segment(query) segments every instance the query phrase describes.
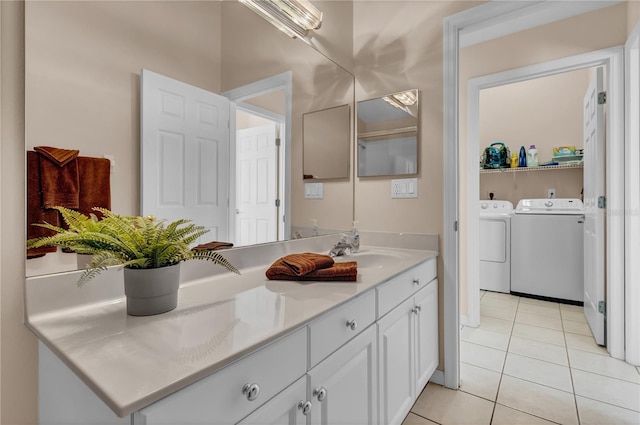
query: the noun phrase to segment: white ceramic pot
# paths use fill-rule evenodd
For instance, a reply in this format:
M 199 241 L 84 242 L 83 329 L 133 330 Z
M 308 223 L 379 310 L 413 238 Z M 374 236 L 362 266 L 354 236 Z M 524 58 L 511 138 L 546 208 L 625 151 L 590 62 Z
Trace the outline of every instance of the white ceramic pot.
M 127 309 L 127 314 L 135 316 L 145 316 L 159 314 L 170 311 L 176 308 L 178 296 L 180 269 L 180 262 L 174 265 L 165 267 L 148 269 L 136 269 L 124 268 L 124 280 Z

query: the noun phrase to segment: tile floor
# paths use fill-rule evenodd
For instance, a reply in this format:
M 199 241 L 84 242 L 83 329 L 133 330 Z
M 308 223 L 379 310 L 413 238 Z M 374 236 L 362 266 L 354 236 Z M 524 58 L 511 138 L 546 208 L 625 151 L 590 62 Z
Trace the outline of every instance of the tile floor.
M 402 425 L 424 425 L 431 424 L 452 425 L 461 424 L 484 425 L 574 424 L 587 425 L 640 425 L 640 369 L 610 357 L 605 349 L 596 344 L 580 307 L 531 299 L 498 293 L 481 291 L 481 325 L 477 328 L 463 327 L 461 333 L 461 386 L 458 392 L 430 383 L 416 402 Z

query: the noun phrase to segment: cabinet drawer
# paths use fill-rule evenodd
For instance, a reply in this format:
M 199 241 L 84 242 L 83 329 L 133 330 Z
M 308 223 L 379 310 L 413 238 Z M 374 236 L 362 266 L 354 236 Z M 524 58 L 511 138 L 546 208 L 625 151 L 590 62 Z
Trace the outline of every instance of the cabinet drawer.
M 360 297 L 337 309 L 326 314 L 321 318 L 313 322 L 309 325 L 310 333 L 310 367 L 314 366 L 327 356 L 352 338 L 357 335 L 375 321 L 375 291 L 370 291 Z
M 305 327 L 247 356 L 219 371 L 167 397 L 144 409 L 140 413 L 146 420 L 146 424 L 231 424 L 236 423 L 305 374 L 306 370 L 307 331 Z M 256 398 L 251 402 L 243 392 L 244 384 L 257 384 Z
M 421 264 L 405 272 L 388 282 L 380 286 L 376 289 L 378 297 L 378 318 L 383 316 L 396 306 L 433 280 L 437 274 L 437 266 L 436 259 L 432 258 Z

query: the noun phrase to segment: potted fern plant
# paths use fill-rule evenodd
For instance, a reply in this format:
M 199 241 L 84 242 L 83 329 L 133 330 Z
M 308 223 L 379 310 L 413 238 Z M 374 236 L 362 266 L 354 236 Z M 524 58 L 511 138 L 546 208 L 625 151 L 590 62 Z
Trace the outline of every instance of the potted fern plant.
M 64 228 L 46 223 L 33 224 L 55 231 L 54 235 L 27 240 L 27 248 L 35 248 L 45 246 L 56 246 L 70 249 L 79 254 L 93 254 L 92 259 L 79 278 L 78 285 L 82 285 L 110 266 L 119 265 L 124 268 L 125 293 L 127 300 L 127 314 L 138 316 L 160 314 L 176 308 L 179 284 L 180 262 L 187 260 L 208 260 L 238 274 L 238 270 L 218 252 L 207 250 L 192 250 L 189 245 L 208 232 L 206 228 L 196 225 L 185 219 L 167 223 L 163 220 L 158 220 L 153 217 L 123 216 L 101 208 L 93 208 L 103 216 L 99 220 L 93 213 L 89 218 L 82 213 L 62 207 L 54 207 L 61 215 L 68 228 Z

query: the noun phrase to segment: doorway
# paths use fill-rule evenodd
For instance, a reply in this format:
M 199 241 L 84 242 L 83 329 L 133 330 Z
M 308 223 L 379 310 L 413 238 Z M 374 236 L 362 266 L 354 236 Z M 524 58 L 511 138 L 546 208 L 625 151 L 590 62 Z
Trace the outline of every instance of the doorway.
M 444 199 L 444 225 L 442 250 L 444 265 L 444 303 L 446 307 L 444 314 L 444 385 L 450 388 L 459 388 L 460 347 L 459 302 L 461 289 L 459 273 L 460 267 L 460 206 L 459 169 L 464 168 L 469 169 L 468 163 L 460 164 L 459 147 L 459 50 L 462 44 L 466 46 L 587 12 L 584 7 L 596 7 L 595 2 L 539 2 L 534 4 L 517 2 L 491 2 L 445 18 L 443 33 L 444 91 L 443 95 Z M 609 244 L 607 280 L 614 283 L 607 288 L 609 301 L 621 306 L 607 324 L 618 332 L 617 336 L 609 340 L 610 354 L 617 358 L 625 358 L 624 343 L 624 217 L 621 213 L 618 217 L 610 215 L 607 222 L 608 235 L 615 243 Z M 607 164 L 624 163 L 624 136 L 622 132 L 624 122 L 623 65 L 621 56 L 611 59 L 611 68 L 607 83 L 615 105 L 610 105 L 609 114 L 614 115 L 616 124 L 607 151 Z M 624 167 L 608 167 L 607 183 L 608 209 L 620 212 L 624 211 Z M 526 27 L 523 27 L 523 18 L 527 17 Z

